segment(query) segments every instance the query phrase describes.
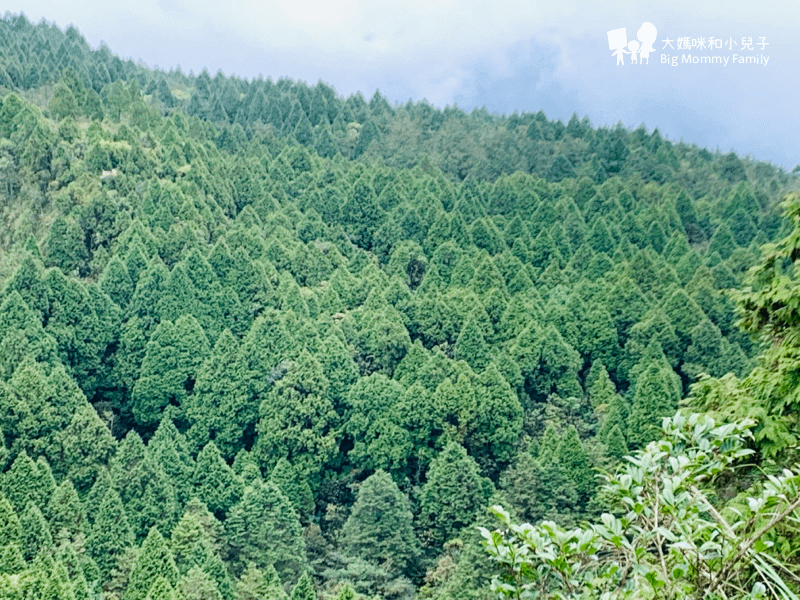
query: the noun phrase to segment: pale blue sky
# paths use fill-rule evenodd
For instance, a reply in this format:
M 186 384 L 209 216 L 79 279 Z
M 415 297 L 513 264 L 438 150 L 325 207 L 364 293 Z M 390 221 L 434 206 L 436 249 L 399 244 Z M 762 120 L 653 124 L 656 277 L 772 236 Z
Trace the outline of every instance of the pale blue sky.
M 112 4 L 90 0 L 6 0 L 6 10 L 25 13 L 34 23 L 45 17 L 63 28 L 74 23 L 94 48 L 104 40 L 115 53 L 167 69 L 179 65 L 185 70 L 233 73 L 243 76 L 287 76 L 313 83 L 322 78 L 344 95 L 361 90 L 367 98 L 378 88 L 393 102 L 427 99 L 439 107 L 455 103 L 467 110 L 484 104 L 490 111 L 503 113 L 544 110 L 549 117 L 567 119 L 574 111 L 595 123 L 657 126 L 665 136 L 724 151 L 732 150 L 791 169 L 800 162 L 800 122 L 796 107 L 800 84 L 800 2 L 780 0 L 706 2 L 702 0 L 589 2 L 583 1 L 386 0 L 381 2 L 358 0 L 229 0 L 223 3 L 193 0 L 124 0 Z M 701 53 L 730 58 L 735 54 L 770 57 L 766 66 L 747 64 L 670 66 L 661 62 L 663 54 L 682 56 L 683 50 L 662 49 L 664 39 L 712 37 L 735 40 L 741 45 Z M 616 65 L 605 32 L 625 26 L 631 40 L 644 20 L 653 23 L 659 31 L 649 65 Z M 741 50 L 742 37 L 767 38 L 765 49 Z

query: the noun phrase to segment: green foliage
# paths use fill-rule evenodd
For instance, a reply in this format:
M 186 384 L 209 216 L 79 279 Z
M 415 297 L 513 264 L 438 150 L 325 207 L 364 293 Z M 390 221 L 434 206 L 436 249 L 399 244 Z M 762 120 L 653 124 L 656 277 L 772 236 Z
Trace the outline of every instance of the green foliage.
M 407 499 L 387 472 L 379 470 L 368 478 L 359 486 L 355 504 L 342 530 L 341 548 L 347 553 L 367 561 L 375 562 L 390 571 L 400 574 L 408 574 L 412 572 L 419 555 L 418 543 L 413 531 L 413 518 Z
M 487 499 L 484 486 L 475 461 L 469 456 L 461 445 L 451 441 L 433 462 L 428 473 L 428 478 L 420 493 L 420 525 L 425 529 L 428 545 L 438 546 L 450 539 L 462 529 L 473 522 L 480 509 L 484 507 Z
M 246 487 L 241 501 L 233 507 L 226 521 L 227 540 L 231 547 L 232 557 L 231 561 L 239 573 L 250 563 L 262 570 L 270 565 L 274 565 L 282 581 L 292 581 L 297 579 L 306 566 L 305 545 L 299 520 L 287 497 L 270 481 Z
M 157 529 L 152 527 L 142 545 L 130 575 L 129 581 L 123 600 L 140 600 L 146 598 L 151 587 L 158 578 L 164 578 L 172 585 L 176 585 L 178 578 L 178 572 L 170 549 Z
M 574 597 L 638 597 L 656 595 L 666 598 L 702 597 L 711 598 L 790 598 L 795 596 L 781 576 L 782 562 L 770 553 L 769 532 L 800 506 L 800 477 L 787 469 L 748 500 L 747 514 L 737 514 L 735 523 L 712 503 L 708 481 L 725 473 L 732 473 L 737 461 L 753 451 L 742 447 L 754 423 L 746 422 L 717 426 L 711 418 L 695 414 L 688 417 L 680 414 L 663 420 L 663 439 L 649 444 L 612 473 L 604 475 L 604 494 L 617 513 L 603 513 L 600 521 L 567 531 L 548 520 L 538 525 L 517 525 L 500 505 L 492 509 L 503 524 L 503 530 L 480 529 L 489 555 L 504 571 L 493 583 L 493 589 L 504 597 L 520 598 L 522 593 L 554 598 L 564 594 Z
M 192 478 L 192 494 L 197 496 L 214 514 L 225 515 L 230 509 L 242 496 L 244 484 L 241 480 L 224 461 L 220 455 L 215 443 L 213 441 L 208 443 L 198 455 Z
M 117 491 L 112 488 L 107 491 L 98 509 L 89 535 L 86 542 L 89 553 L 97 564 L 101 575 L 104 579 L 109 576 L 118 559 L 134 542 L 134 533 L 130 526 L 121 500 Z
M 631 448 L 641 448 L 690 384 L 690 401 L 729 418 L 754 417 L 758 466 L 770 472 L 796 456 L 794 273 L 797 234 L 779 221 L 776 200 L 797 188 L 796 178 L 771 165 L 668 141 L 657 131 L 596 127 L 574 114 L 567 125 L 538 114 L 492 115 L 413 102 L 392 107 L 381 95 L 340 97 L 327 84 L 154 70 L 87 45 L 79 32 L 7 13 L 0 22 L 0 201 L 8 213 L 0 226 L 0 483 L 13 509 L 0 523 L 25 517 L 40 531 L 29 501 L 40 509 L 69 579 L 41 555 L 20 574 L 0 577 L 0 595 L 25 600 L 29 596 L 124 597 L 144 538 L 153 526 L 170 539 L 181 577 L 176 582 L 155 578 L 140 597 L 285 598 L 307 567 L 320 596 L 358 594 L 392 599 L 421 598 L 485 600 L 490 594 L 476 545 L 463 528 L 478 519 L 495 482 L 520 515 L 574 523 L 601 510 L 607 500 L 594 494 L 591 467 L 613 464 Z M 403 492 L 386 514 L 405 504 L 417 516 L 413 538 L 404 527 L 350 544 L 362 531 L 346 522 L 367 522 L 354 482 L 369 483 L 379 470 Z M 724 290 L 737 287 L 751 263 L 762 260 L 739 301 L 751 340 L 735 329 L 733 306 Z M 426 548 L 425 560 L 408 559 L 406 550 L 355 549 L 395 538 Z M 780 529 L 781 553 L 793 557 L 795 535 Z M 759 366 L 747 377 L 760 342 L 766 342 Z M 283 560 L 284 589 L 271 562 Z M 759 255 L 755 248 L 788 234 Z

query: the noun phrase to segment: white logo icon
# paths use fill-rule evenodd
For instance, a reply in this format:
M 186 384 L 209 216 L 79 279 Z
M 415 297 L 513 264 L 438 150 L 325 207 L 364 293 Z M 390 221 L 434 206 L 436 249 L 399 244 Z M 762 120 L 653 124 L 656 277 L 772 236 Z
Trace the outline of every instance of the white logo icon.
M 626 28 L 615 29 L 607 32 L 609 48 L 612 52 L 612 56 L 616 56 L 617 60 L 617 65 L 624 65 L 624 54 L 630 54 L 632 64 L 641 64 L 645 63 L 649 64 L 649 54 L 655 51 L 652 44 L 656 41 L 657 32 L 656 28 L 651 22 L 644 22 L 637 32 L 637 39 L 628 41 L 627 36 Z

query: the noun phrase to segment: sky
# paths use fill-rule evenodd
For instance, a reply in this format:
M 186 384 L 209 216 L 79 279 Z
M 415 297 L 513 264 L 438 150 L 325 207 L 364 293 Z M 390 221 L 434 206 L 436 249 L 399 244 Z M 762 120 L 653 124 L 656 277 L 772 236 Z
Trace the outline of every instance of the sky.
M 104 41 L 116 54 L 168 70 L 180 66 L 185 72 L 216 71 L 247 77 L 289 77 L 312 84 L 322 79 L 344 96 L 360 91 L 368 100 L 377 88 L 392 103 L 426 100 L 438 107 L 455 104 L 468 111 L 481 105 L 498 114 L 543 110 L 549 118 L 588 117 L 594 125 L 647 126 L 670 138 L 725 152 L 730 150 L 789 169 L 800 163 L 800 119 L 795 110 L 800 84 L 800 2 L 784 0 L 671 1 L 598 0 L 379 0 L 228 0 L 223 3 L 200 0 L 119 0 L 113 4 L 94 0 L 6 0 L 6 11 L 23 12 L 33 23 L 45 19 L 63 28 L 74 24 L 94 48 Z M 657 33 L 647 60 L 634 53 L 615 55 L 607 32 L 624 28 L 620 40 L 636 42 L 643 23 L 652 23 Z M 720 41 L 708 48 L 710 37 Z

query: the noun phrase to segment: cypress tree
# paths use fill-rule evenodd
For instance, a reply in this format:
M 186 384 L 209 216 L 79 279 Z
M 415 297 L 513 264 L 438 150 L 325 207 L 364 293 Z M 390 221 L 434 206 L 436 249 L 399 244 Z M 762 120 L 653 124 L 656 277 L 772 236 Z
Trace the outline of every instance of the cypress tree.
M 289 600 L 281 585 L 273 567 L 274 580 L 270 578 L 261 570 L 256 567 L 253 563 L 249 563 L 239 579 L 237 580 L 236 587 L 240 600 L 262 600 L 266 598 L 277 600 Z
M 197 567 L 192 567 L 188 572 L 181 577 L 177 584 L 177 590 L 181 597 L 185 599 L 200 600 L 223 600 L 216 583 L 211 576 Z
M 201 568 L 204 573 L 208 574 L 215 583 L 217 589 L 221 596 L 222 600 L 239 600 L 236 595 L 236 590 L 233 582 L 230 577 L 226 566 L 217 554 L 210 554 Z
M 606 449 L 606 455 L 618 461 L 628 454 L 628 449 L 626 441 L 620 425 L 615 424 L 608 432 L 602 441 L 605 445 Z
M 260 416 L 257 428 L 259 435 L 254 451 L 263 468 L 270 468 L 283 456 L 287 457 L 302 474 L 313 477 L 319 473 L 323 463 L 335 454 L 335 427 L 338 419 L 328 396 L 328 382 L 323 373 L 321 364 L 304 348 L 295 361 L 287 362 L 285 374 L 271 389 L 261 403 L 259 410 Z
M 24 558 L 28 561 L 32 560 L 41 553 L 45 553 L 50 556 L 53 551 L 53 540 L 47 523 L 38 507 L 33 502 L 29 502 L 25 510 L 21 513 L 19 521 L 22 532 L 22 549 Z
M 454 352 L 454 358 L 457 360 L 464 360 L 476 371 L 481 370 L 485 367 L 491 358 L 489 350 L 480 327 L 478 325 L 474 319 L 469 319 L 461 330 L 455 345 Z
M 215 443 L 210 440 L 198 455 L 192 479 L 192 494 L 197 496 L 208 508 L 212 513 L 221 516 L 227 513 L 234 504 L 242 497 L 243 483 L 240 479 L 223 460 Z
M 45 497 L 46 488 L 42 479 L 42 475 L 36 465 L 24 451 L 16 458 L 7 472 L 2 475 L 2 492 L 13 508 L 18 514 L 22 514 L 29 502 L 33 502 L 37 506 L 44 506 L 50 497 Z
M 291 504 L 284 494 L 272 482 L 264 482 L 246 488 L 242 500 L 233 507 L 226 521 L 227 537 L 233 552 L 233 564 L 236 571 L 241 572 L 246 565 L 251 562 L 261 569 L 274 564 L 282 581 L 296 580 L 306 566 L 305 545 L 300 524 Z
M 145 600 L 149 590 L 157 578 L 162 577 L 172 585 L 177 584 L 178 574 L 171 551 L 156 527 L 152 527 L 141 547 L 131 572 L 123 600 Z
M 203 566 L 209 555 L 214 552 L 213 543 L 196 514 L 186 512 L 172 531 L 170 546 L 172 550 L 178 572 L 184 575 L 192 566 Z
M 139 378 L 133 388 L 132 399 L 132 409 L 138 423 L 145 426 L 155 426 L 161 419 L 162 412 L 166 406 L 172 404 L 180 407 L 193 390 L 197 378 L 197 374 L 203 361 L 210 353 L 208 341 L 202 328 L 192 315 L 181 315 L 174 324 L 168 321 L 161 322 L 147 344 Z
M 585 508 L 594 493 L 595 485 L 595 478 L 576 428 L 571 424 L 563 434 L 557 450 L 558 460 L 566 475 L 573 482 L 577 496 L 580 508 Z
M 9 544 L 17 544 L 18 547 L 21 547 L 22 541 L 22 532 L 20 522 L 17 513 L 2 493 L 0 493 L 0 538 Z
M 45 244 L 45 267 L 57 267 L 63 272 L 69 274 L 84 266 L 87 258 L 83 232 L 74 220 L 67 217 L 58 216 L 51 227 L 49 235 Z
M 165 577 L 159 576 L 153 583 L 147 593 L 145 600 L 179 600 L 173 587 Z
M 270 475 L 269 480 L 277 486 L 286 496 L 290 501 L 298 514 L 302 520 L 306 520 L 308 516 L 314 509 L 314 497 L 306 477 L 291 465 L 289 461 L 282 457 L 274 467 Z
M 473 522 L 479 511 L 487 502 L 477 465 L 460 444 L 451 441 L 432 463 L 427 475 L 427 480 L 422 488 L 420 496 L 420 524 L 428 533 L 431 545 L 438 547 Z
M 413 529 L 413 518 L 407 498 L 399 489 L 387 472 L 378 470 L 360 485 L 353 508 L 341 531 L 341 547 L 345 552 L 370 562 L 375 562 L 397 574 L 407 574 L 412 571 L 419 555 L 419 550 Z
M 307 570 L 302 575 L 293 589 L 291 596 L 291 600 L 316 600 L 316 596 L 311 578 Z
M 509 467 L 500 475 L 499 482 L 500 496 L 508 502 L 522 521 L 532 523 L 540 519 L 542 514 L 538 491 L 540 486 L 541 470 L 539 464 L 530 453 L 523 451 L 516 456 Z
M 65 541 L 75 541 L 87 533 L 87 520 L 84 508 L 70 479 L 65 479 L 54 491 L 46 510 L 48 520 L 53 539 L 58 543 Z
M 58 434 L 59 455 L 55 462 L 60 473 L 72 481 L 79 492 L 84 493 L 91 488 L 99 475 L 113 455 L 116 448 L 116 441 L 93 407 L 86 401 L 77 408 L 69 425 Z
M 99 281 L 100 288 L 118 305 L 122 308 L 126 307 L 134 291 L 134 286 L 129 273 L 128 269 L 119 256 L 114 255 L 104 269 Z
M 121 500 L 116 490 L 112 488 L 107 491 L 98 510 L 86 544 L 90 555 L 97 564 L 103 581 L 107 580 L 118 559 L 134 542 L 134 535 L 129 523 Z
M 656 436 L 662 418 L 674 414 L 679 399 L 666 374 L 663 367 L 656 363 L 652 363 L 636 378 L 636 385 L 628 423 L 628 443 L 635 448 L 643 447 Z
M 0 574 L 7 574 L 9 575 L 19 573 L 25 570 L 26 564 L 20 547 L 17 542 L 6 541 L 0 553 Z M 1 539 L 7 540 L 6 537 Z

